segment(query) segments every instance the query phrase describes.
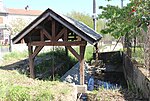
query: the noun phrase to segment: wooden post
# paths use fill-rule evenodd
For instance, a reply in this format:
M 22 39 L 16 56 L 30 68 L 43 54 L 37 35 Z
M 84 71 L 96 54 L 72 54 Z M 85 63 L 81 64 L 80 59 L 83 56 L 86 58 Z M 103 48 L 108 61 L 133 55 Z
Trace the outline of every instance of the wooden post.
M 56 28 L 55 24 L 56 26 L 56 24 L 54 20 L 52 22 L 52 39 L 50 40 L 54 41 L 55 40 Z
M 68 39 L 68 32 L 67 28 L 64 28 L 64 41 L 67 41 Z M 68 50 L 66 46 L 65 47 L 66 56 L 68 56 Z
M 81 57 L 80 62 L 80 85 L 84 85 L 85 76 L 84 71 L 85 67 L 84 66 L 84 55 L 86 46 L 80 46 L 80 59 Z
M 11 39 L 11 33 L 9 36 L 9 52 L 12 52 L 12 48 Z
M 95 46 L 96 50 L 95 52 L 96 56 L 95 62 L 96 62 L 97 65 L 99 59 L 98 54 L 99 50 L 98 49 L 98 42 Z
M 30 77 L 34 79 L 35 77 L 34 64 L 34 58 L 32 57 L 33 51 L 33 45 L 32 47 L 30 43 L 28 43 L 28 47 L 29 59 L 29 63 L 30 73 Z
M 67 58 L 68 56 L 68 50 L 66 46 L 65 47 L 65 51 Z

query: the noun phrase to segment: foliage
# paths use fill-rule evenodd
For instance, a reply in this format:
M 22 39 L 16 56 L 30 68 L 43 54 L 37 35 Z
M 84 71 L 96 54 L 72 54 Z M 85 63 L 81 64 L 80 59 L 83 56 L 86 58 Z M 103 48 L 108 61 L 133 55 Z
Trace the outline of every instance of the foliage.
M 98 17 L 101 18 L 106 19 L 107 23 L 107 28 L 101 31 L 102 33 L 106 34 L 110 34 L 116 38 L 121 38 L 121 36 L 125 36 L 125 40 L 124 47 L 128 48 L 125 50 L 128 56 L 131 57 L 131 52 L 132 54 L 131 48 L 132 44 L 133 42 L 136 47 L 137 39 L 135 38 L 143 37 L 144 35 L 145 40 L 142 42 L 145 43 L 144 47 L 144 58 L 145 60 L 139 56 L 140 57 L 132 57 L 135 59 L 138 59 L 138 61 L 143 62 L 144 60 L 146 68 L 149 68 L 150 66 L 150 61 L 149 56 L 150 56 L 149 52 L 150 50 L 149 46 L 150 42 L 149 37 L 148 27 L 150 24 L 150 0 L 130 0 L 130 3 L 123 7 L 124 8 L 120 8 L 117 6 L 107 5 L 107 7 L 100 6 L 99 8 L 103 10 L 102 14 Z M 132 39 L 134 39 L 134 41 L 132 42 Z M 142 52 L 141 50 L 140 52 Z
M 75 19 L 84 23 L 91 28 L 93 28 L 93 20 L 91 16 L 87 14 L 82 13 L 73 11 L 74 12 L 72 12 L 67 15 Z M 103 29 L 105 25 L 105 22 L 102 20 L 98 19 L 97 22 L 97 32 L 100 33 L 101 29 Z
M 31 20 L 32 19 L 27 19 L 29 20 L 21 18 L 17 18 L 13 20 L 10 22 L 10 24 L 12 27 L 12 34 L 16 34 L 20 32 L 22 29 L 23 31 L 23 27 L 24 29 L 26 25 L 28 25 Z
M 147 27 L 149 23 L 150 17 L 149 8 L 150 10 L 150 1 L 148 0 L 131 0 L 129 4 L 128 4 L 122 8 L 120 8 L 117 6 L 107 5 L 107 7 L 100 6 L 99 8 L 103 10 L 102 12 L 103 13 L 99 15 L 99 18 L 106 19 L 107 23 L 107 28 L 101 31 L 102 33 L 107 34 L 109 33 L 110 34 L 116 38 L 118 38 L 125 35 L 126 33 L 130 33 L 129 37 L 131 37 L 132 38 L 140 33 L 142 29 L 145 31 L 147 31 Z

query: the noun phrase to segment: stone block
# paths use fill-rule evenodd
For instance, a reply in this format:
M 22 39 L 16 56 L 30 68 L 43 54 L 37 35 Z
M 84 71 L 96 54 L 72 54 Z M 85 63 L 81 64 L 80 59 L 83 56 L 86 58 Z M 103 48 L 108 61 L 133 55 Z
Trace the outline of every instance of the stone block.
M 77 93 L 86 93 L 87 91 L 87 85 L 76 85 L 77 89 Z

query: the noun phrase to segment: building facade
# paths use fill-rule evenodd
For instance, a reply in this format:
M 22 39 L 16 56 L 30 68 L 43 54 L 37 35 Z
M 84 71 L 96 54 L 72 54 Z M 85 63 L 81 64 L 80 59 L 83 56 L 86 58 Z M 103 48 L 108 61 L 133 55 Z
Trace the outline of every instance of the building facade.
M 20 31 L 27 25 L 31 22 L 42 13 L 42 11 L 36 10 L 30 10 L 28 5 L 23 9 L 9 8 L 5 7 L 3 3 L 3 0 L 0 0 L 0 44 L 3 45 L 8 44 L 10 39 L 9 38 L 10 35 L 14 35 L 18 33 Z

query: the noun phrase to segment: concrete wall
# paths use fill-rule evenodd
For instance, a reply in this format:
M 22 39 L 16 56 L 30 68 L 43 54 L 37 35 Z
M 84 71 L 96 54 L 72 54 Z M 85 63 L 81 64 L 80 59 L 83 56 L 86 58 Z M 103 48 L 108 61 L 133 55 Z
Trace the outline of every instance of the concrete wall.
M 133 63 L 129 57 L 125 55 L 124 56 L 124 69 L 125 77 L 128 82 L 128 83 L 132 89 L 133 90 L 135 90 L 139 93 L 143 94 L 144 99 L 145 98 L 148 98 L 149 100 L 150 101 L 150 81 L 142 72 L 139 68 L 140 67 L 138 67 L 134 64 Z

